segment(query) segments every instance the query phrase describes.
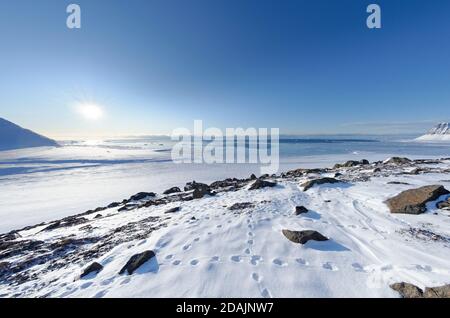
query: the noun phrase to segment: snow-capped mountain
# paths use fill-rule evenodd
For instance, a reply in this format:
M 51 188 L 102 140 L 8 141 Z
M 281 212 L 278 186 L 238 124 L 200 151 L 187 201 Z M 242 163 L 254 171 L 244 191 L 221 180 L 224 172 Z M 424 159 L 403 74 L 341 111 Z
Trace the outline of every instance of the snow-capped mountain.
M 446 122 L 444 122 L 437 125 L 430 130 L 429 129 L 428 133 L 418 138 L 417 139 L 417 140 L 422 141 L 450 141 L 450 123 Z
M 53 140 L 38 134 L 30 130 L 21 127 L 13 123 L 2 118 L 0 118 L 0 151 L 5 150 L 17 149 L 24 148 L 34 147 L 51 146 L 58 146 L 57 142 Z

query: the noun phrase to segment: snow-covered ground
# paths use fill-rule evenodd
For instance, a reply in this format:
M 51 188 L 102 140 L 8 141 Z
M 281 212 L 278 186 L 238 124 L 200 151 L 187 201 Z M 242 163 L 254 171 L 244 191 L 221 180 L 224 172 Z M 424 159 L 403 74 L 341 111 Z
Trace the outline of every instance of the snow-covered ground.
M 59 148 L 34 148 L 0 152 L 0 233 L 5 232 L 32 224 L 58 219 L 62 217 L 80 213 L 92 208 L 120 200 L 140 191 L 161 192 L 170 187 L 183 185 L 192 180 L 208 183 L 229 177 L 245 177 L 253 173 L 260 175 L 260 166 L 248 164 L 220 164 L 216 165 L 188 164 L 176 165 L 170 159 L 170 144 L 157 142 L 152 143 L 131 143 L 125 141 L 111 145 L 96 142 L 69 144 Z M 394 154 L 392 153 L 358 152 L 342 154 L 309 155 L 281 157 L 280 172 L 301 167 L 306 168 L 333 166 L 336 162 L 361 159 L 382 160 Z M 421 156 L 409 156 L 412 158 Z
M 51 270 L 48 263 L 34 264 L 30 271 L 37 276 L 18 285 L 0 284 L 0 295 L 4 297 L 209 297 L 398 297 L 397 293 L 389 288 L 389 284 L 404 281 L 423 287 L 450 284 L 450 215 L 448 211 L 437 210 L 434 202 L 428 203 L 428 212 L 420 215 L 391 214 L 384 201 L 404 190 L 431 184 L 441 184 L 450 189 L 450 161 L 426 166 L 441 171 L 410 175 L 411 168 L 395 168 L 385 173 L 372 173 L 373 167 L 353 173 L 354 182 L 317 186 L 305 192 L 300 185 L 315 173 L 296 178 L 278 178 L 276 187 L 249 191 L 246 186 L 236 191 L 223 192 L 197 200 L 177 202 L 118 212 L 117 207 L 101 211 L 101 218 L 94 219 L 97 213 L 87 215 L 87 223 L 42 232 L 46 225 L 19 232 L 21 239 L 62 244 L 61 240 L 102 237 L 115 240 L 125 233 L 126 238 L 110 250 L 91 259 L 62 259 L 56 258 Z M 282 229 L 297 230 L 317 230 L 331 240 L 323 242 L 309 242 L 303 246 L 287 240 L 282 233 Z M 131 275 L 117 273 L 131 256 L 150 249 L 157 255 Z M 81 271 L 94 260 L 105 266 L 101 272 L 79 279 Z M 419 229 L 439 235 L 443 240 L 411 235 L 411 229 Z M 231 211 L 228 207 L 241 202 L 253 203 L 251 208 Z M 294 207 L 302 204 L 311 210 L 306 214 L 294 215 Z M 96 251 L 98 245 L 94 243 L 77 247 L 88 252 Z M 358 174 L 369 173 L 370 180 L 358 181 Z M 180 206 L 181 210 L 171 214 L 164 213 L 170 208 Z M 138 232 L 145 233 L 144 237 L 131 237 Z M 5 261 L 21 261 L 20 256 Z M 128 232 L 124 225 L 129 225 L 133 231 Z M 391 181 L 408 184 L 387 184 Z

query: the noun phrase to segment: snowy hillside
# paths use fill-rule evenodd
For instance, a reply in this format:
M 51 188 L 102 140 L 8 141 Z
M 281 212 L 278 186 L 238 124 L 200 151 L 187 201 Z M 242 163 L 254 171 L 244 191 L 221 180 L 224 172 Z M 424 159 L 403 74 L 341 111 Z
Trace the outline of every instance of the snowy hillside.
M 382 162 L 351 161 L 328 169 L 297 169 L 281 175 L 263 178 L 229 179 L 206 185 L 191 182 L 183 189 L 172 188 L 164 194 L 139 193 L 131 198 L 60 220 L 32 226 L 0 236 L 0 297 L 400 297 L 389 285 L 405 281 L 421 288 L 450 284 L 450 225 L 448 193 L 444 188 L 450 189 L 450 159 L 413 161 L 403 158 L 393 158 Z M 397 214 L 384 202 L 405 190 L 442 183 L 425 204 L 406 201 L 409 210 L 415 203 L 420 214 Z M 305 243 L 294 242 L 297 234 L 311 240 Z
M 2 118 L 0 118 L 0 151 L 5 150 L 17 149 L 24 148 L 34 147 L 51 146 L 56 146 L 58 145 L 55 141 L 48 138 L 35 133 L 32 131 L 23 128 L 17 125 Z
M 450 132 L 449 123 L 440 123 L 431 129 L 427 134 L 420 137 L 415 140 L 422 141 L 450 141 Z

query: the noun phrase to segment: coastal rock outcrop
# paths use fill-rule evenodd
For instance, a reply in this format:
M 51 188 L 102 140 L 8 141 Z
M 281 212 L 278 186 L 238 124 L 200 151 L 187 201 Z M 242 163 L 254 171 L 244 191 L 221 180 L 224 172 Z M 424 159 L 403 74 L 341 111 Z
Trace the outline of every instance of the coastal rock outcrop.
M 276 183 L 260 179 L 257 179 L 249 188 L 249 190 L 253 190 L 260 189 L 267 187 L 275 187 L 276 185 Z

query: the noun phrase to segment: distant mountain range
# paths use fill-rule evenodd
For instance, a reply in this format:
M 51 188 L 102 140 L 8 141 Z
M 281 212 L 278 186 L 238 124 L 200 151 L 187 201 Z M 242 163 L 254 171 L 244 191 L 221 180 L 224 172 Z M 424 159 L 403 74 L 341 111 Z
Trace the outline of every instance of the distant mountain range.
M 423 141 L 450 141 L 450 123 L 446 122 L 444 122 L 437 125 L 430 130 L 429 129 L 428 133 L 416 139 L 416 140 Z
M 51 139 L 44 136 L 38 134 L 30 130 L 21 127 L 7 120 L 0 118 L 0 151 L 4 150 L 8 150 L 24 148 L 47 146 L 59 146 L 57 142 Z

